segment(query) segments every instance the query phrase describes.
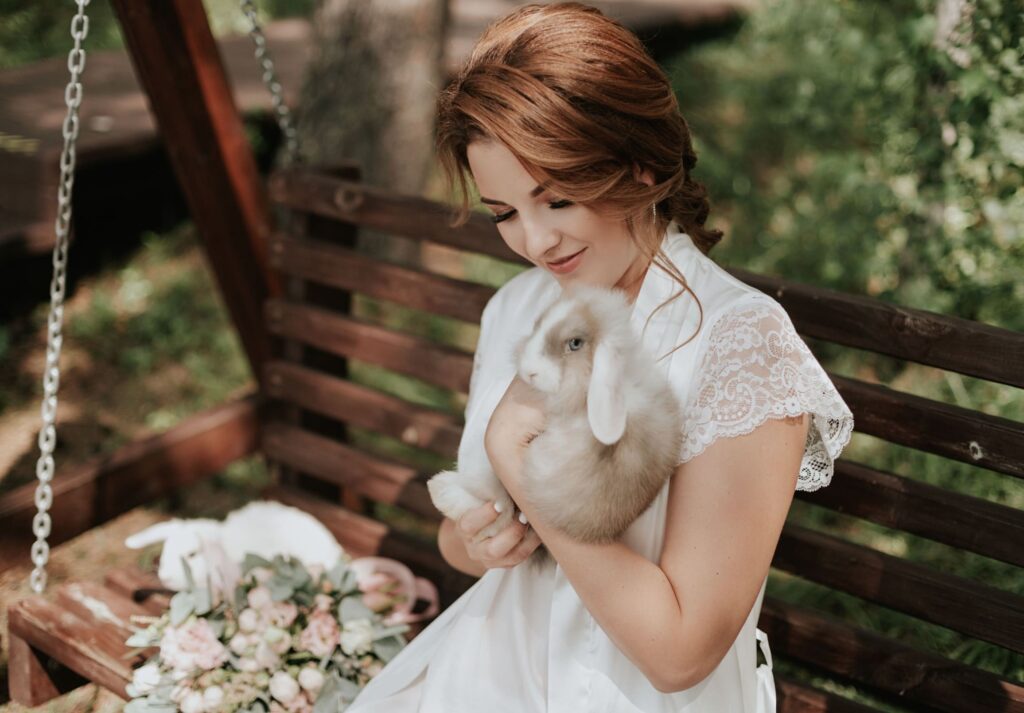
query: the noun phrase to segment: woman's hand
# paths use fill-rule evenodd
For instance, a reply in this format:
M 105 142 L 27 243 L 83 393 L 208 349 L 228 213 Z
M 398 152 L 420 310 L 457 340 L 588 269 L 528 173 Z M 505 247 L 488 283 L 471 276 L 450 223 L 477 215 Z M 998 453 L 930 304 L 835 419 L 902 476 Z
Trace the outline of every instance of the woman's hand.
M 455 523 L 454 530 L 462 541 L 468 556 L 488 569 L 514 567 L 529 557 L 541 542 L 535 530 L 514 518 L 509 525 L 494 536 L 478 541 L 476 537 L 480 530 L 492 523 L 498 516 L 491 501 L 464 513 Z
M 544 431 L 546 420 L 543 395 L 516 375 L 492 414 L 484 436 L 485 448 L 494 471 L 514 501 L 521 506 L 523 502 L 522 483 L 522 464 L 525 451 L 530 442 Z

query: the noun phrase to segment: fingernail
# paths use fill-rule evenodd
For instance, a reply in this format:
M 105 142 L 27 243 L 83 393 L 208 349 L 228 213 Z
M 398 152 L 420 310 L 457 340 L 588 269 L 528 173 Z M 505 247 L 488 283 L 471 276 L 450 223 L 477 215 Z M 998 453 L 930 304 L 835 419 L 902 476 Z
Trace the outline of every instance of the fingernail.
M 526 519 L 525 513 L 521 512 L 520 511 L 519 518 L 520 522 L 525 525 L 526 524 L 528 524 L 527 517 Z
M 499 502 L 495 501 L 493 505 L 494 509 L 497 513 L 501 513 L 503 508 Z

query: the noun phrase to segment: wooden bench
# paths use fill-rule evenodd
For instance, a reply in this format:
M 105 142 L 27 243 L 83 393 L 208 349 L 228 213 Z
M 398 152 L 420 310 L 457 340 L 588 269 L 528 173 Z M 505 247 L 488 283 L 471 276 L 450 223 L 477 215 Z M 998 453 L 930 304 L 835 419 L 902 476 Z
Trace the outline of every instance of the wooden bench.
M 319 516 L 353 555 L 380 554 L 401 560 L 437 583 L 445 607 L 473 582 L 446 565 L 435 546 L 438 514 L 429 500 L 424 480 L 455 457 L 461 430 L 460 410 L 469 382 L 473 352 L 452 338 L 430 338 L 476 323 L 494 288 L 429 269 L 390 264 L 354 248 L 356 226 L 456 251 L 519 263 L 484 216 L 475 216 L 464 229 L 448 229 L 444 205 L 362 186 L 342 168 L 329 173 L 301 170 L 280 171 L 270 182 L 271 199 L 293 212 L 291 228 L 270 240 L 271 261 L 287 292 L 264 303 L 266 322 L 276 341 L 274 358 L 267 363 L 260 412 L 261 450 L 279 473 L 269 495 Z M 1023 682 L 975 667 L 949 652 L 906 640 L 916 620 L 951 630 L 973 645 L 989 645 L 1005 653 L 1010 666 L 1024 655 L 1024 597 L 1019 595 L 1024 551 L 1024 512 L 932 483 L 842 458 L 829 488 L 799 494 L 779 545 L 760 620 L 774 654 L 780 711 L 1024 711 Z M 1024 387 L 1024 334 L 731 269 L 734 275 L 777 297 L 814 348 L 821 342 L 882 354 L 1013 387 Z M 59 588 L 55 604 L 34 596 L 11 607 L 11 691 L 17 701 L 34 705 L 81 681 L 56 675 L 45 666 L 46 655 L 123 695 L 130 665 L 118 658 L 124 631 L 121 618 L 135 609 L 155 610 L 161 600 L 142 599 L 138 591 L 153 584 L 132 573 L 117 573 L 106 585 L 72 584 Z M 1024 477 L 1024 428 L 1021 423 L 834 374 L 830 375 L 855 414 L 857 431 L 886 442 L 900 453 L 924 452 L 944 459 L 964 477 Z M 942 562 L 957 562 L 973 553 L 991 560 L 1003 586 L 958 576 L 951 565 L 930 565 L 859 543 L 848 535 L 853 517 L 947 546 Z M 906 616 L 899 628 L 866 625 L 860 602 Z M 404 396 L 413 385 L 450 400 L 445 408 Z M 880 707 L 853 702 L 834 692 L 839 684 L 870 694 Z M 374 317 L 374 304 L 404 309 L 402 329 L 387 325 L 397 317 Z M 107 604 L 113 618 L 82 604 L 84 593 Z M 364 365 L 376 365 L 401 381 L 389 387 Z M 797 670 L 823 677 L 809 682 Z

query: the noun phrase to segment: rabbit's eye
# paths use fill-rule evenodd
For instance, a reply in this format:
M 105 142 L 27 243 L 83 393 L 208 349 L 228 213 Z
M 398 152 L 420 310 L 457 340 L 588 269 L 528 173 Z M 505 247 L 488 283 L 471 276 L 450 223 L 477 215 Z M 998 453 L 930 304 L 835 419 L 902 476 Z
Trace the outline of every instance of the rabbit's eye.
M 576 351 L 580 349 L 583 344 L 583 339 L 578 337 L 574 337 L 569 339 L 567 343 L 568 346 L 571 351 Z

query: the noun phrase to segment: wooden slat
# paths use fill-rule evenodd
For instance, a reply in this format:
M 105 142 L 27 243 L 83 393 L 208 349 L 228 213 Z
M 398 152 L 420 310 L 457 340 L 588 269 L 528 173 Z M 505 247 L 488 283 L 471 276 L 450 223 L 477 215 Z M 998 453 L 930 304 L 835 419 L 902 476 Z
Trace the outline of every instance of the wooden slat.
M 165 588 L 155 573 L 145 572 L 135 567 L 124 567 L 115 569 L 107 573 L 104 578 L 104 583 L 106 587 L 130 599 L 141 607 L 150 615 L 159 615 L 169 608 L 172 591 Z
M 897 697 L 902 704 L 925 704 L 932 710 L 954 713 L 1024 713 L 1024 685 L 934 654 L 921 651 L 866 630 L 852 627 L 833 618 L 765 596 L 758 626 L 767 633 L 773 656 L 786 656 Z
M 41 597 L 30 597 L 17 602 L 9 608 L 8 626 L 12 639 L 17 636 L 33 648 L 60 662 L 80 675 L 109 689 L 122 698 L 127 699 L 124 686 L 130 681 L 132 665 L 122 657 L 128 650 L 115 627 L 102 628 L 96 627 Z M 12 697 L 21 694 L 12 680 Z M 19 665 L 12 661 L 12 671 Z
M 268 457 L 329 482 L 352 490 L 375 501 L 395 505 L 431 521 L 439 521 L 443 518 L 433 505 L 426 487 L 424 477 L 408 466 L 381 458 L 352 447 L 284 423 L 271 422 L 265 427 L 263 435 L 263 449 Z
M 87 679 L 65 667 L 51 666 L 49 657 L 33 648 L 21 637 L 11 634 L 8 638 L 7 678 L 10 696 L 16 702 L 27 707 L 35 708 L 65 693 L 88 683 Z
M 177 176 L 229 312 L 239 335 L 254 374 L 260 375 L 262 364 L 271 356 L 271 344 L 261 315 L 265 298 L 282 294 L 279 282 L 269 269 L 266 248 L 272 225 L 270 210 L 263 184 L 225 74 L 224 67 L 201 0 L 171 0 L 156 3 L 114 0 L 113 4 L 138 80 L 145 90 L 172 165 Z
M 777 699 L 777 713 L 877 713 L 877 709 L 866 706 L 825 691 L 817 689 L 774 672 L 774 677 Z
M 267 183 L 271 200 L 293 209 L 417 240 L 426 240 L 454 248 L 526 265 L 531 264 L 510 249 L 501 238 L 494 223 L 481 213 L 472 213 L 468 222 L 458 229 L 451 228 L 452 209 L 445 204 L 418 196 L 399 194 L 393 191 L 354 182 L 334 179 L 300 168 L 286 168 L 274 172 Z
M 812 337 L 1014 386 L 1024 387 L 1024 334 L 969 320 L 887 303 L 871 298 L 793 282 L 730 266 L 727 270 L 741 280 L 773 296 L 782 304 L 800 332 Z
M 313 240 L 286 236 L 279 234 L 271 245 L 272 265 L 286 274 L 310 281 L 394 302 L 409 307 L 470 322 L 478 323 L 487 302 L 496 290 L 487 286 L 388 263 L 359 252 Z
M 56 591 L 56 603 L 86 622 L 98 627 L 108 626 L 115 628 L 123 639 L 127 639 L 138 624 L 132 624 L 131 616 L 148 616 L 148 612 L 126 596 L 97 582 L 83 581 L 73 581 L 60 585 Z
M 426 449 L 451 458 L 456 458 L 462 430 L 461 420 L 447 413 L 410 403 L 404 400 L 360 385 L 347 380 L 335 378 L 308 368 L 282 361 L 273 361 L 266 364 L 268 392 L 270 396 L 357 427 L 381 433 L 400 440 L 408 445 Z
M 54 501 L 50 510 L 54 527 L 48 542 L 54 546 L 142 504 L 147 503 L 218 472 L 231 463 L 254 452 L 257 446 L 258 396 L 251 394 L 237 401 L 226 403 L 193 416 L 162 433 L 130 443 L 112 454 L 83 465 L 60 470 L 52 482 Z M 33 539 L 31 524 L 36 508 L 34 501 L 35 483 L 27 483 L 0 497 L 0 563 L 8 566 L 21 561 L 28 562 Z
M 797 491 L 796 497 L 812 504 L 869 520 L 887 527 L 919 535 L 950 546 L 960 548 L 1018 566 L 1024 566 L 1024 511 L 983 499 L 949 491 L 914 479 L 876 470 L 840 458 L 835 465 L 835 474 L 829 486 L 813 492 Z
M 424 339 L 367 323 L 354 318 L 344 317 L 324 309 L 301 305 L 281 300 L 269 300 L 266 309 L 269 330 L 277 336 L 296 340 L 339 356 L 363 360 L 447 388 L 465 393 L 468 391 L 473 359 L 472 354 Z
M 1024 479 L 1024 424 L 1011 420 L 948 404 L 845 377 L 828 374 L 854 414 L 856 430 L 895 443 Z
M 1024 653 L 1024 597 L 943 572 L 791 523 L 786 523 L 772 562 L 775 567 L 831 588 L 839 590 L 1020 653 Z
M 300 508 L 314 516 L 332 532 L 347 553 L 355 557 L 376 555 L 395 559 L 407 564 L 417 575 L 429 578 L 438 588 L 443 610 L 474 583 L 475 579 L 452 568 L 444 560 L 437 548 L 436 543 L 424 544 L 392 530 L 384 523 L 354 513 L 342 507 L 293 488 L 274 486 L 265 491 L 265 496 L 288 505 Z

